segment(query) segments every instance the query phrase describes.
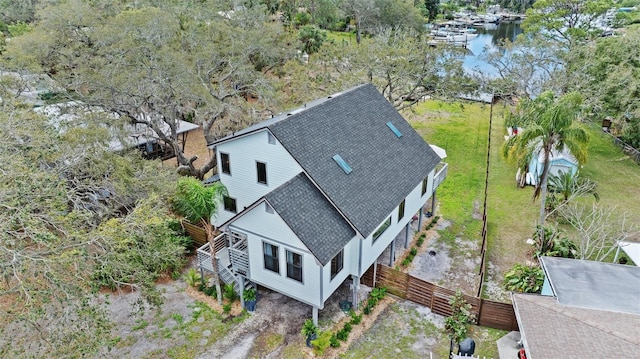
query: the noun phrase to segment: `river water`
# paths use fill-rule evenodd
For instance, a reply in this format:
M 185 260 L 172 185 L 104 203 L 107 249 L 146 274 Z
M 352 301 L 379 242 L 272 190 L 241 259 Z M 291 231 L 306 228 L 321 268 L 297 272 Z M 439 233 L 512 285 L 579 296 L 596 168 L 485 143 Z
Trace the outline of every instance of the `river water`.
M 480 59 L 479 56 L 485 51 L 493 52 L 496 51 L 502 51 L 498 48 L 498 44 L 504 39 L 514 40 L 522 31 L 518 23 L 501 23 L 497 25 L 493 24 L 488 24 L 483 28 L 477 28 L 478 36 L 467 44 L 467 49 L 469 52 L 465 57 L 463 64 L 464 69 L 471 72 L 480 72 L 486 75 L 492 76 L 496 76 L 496 70 L 490 65 Z

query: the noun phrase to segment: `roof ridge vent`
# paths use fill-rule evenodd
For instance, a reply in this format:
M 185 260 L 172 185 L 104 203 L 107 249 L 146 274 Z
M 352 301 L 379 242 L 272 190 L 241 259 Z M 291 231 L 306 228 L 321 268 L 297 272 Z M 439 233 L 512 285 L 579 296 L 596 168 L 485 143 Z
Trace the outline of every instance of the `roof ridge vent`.
M 337 154 L 332 157 L 333 159 L 347 175 L 351 173 L 353 171 L 352 169 L 344 159 L 338 154 Z

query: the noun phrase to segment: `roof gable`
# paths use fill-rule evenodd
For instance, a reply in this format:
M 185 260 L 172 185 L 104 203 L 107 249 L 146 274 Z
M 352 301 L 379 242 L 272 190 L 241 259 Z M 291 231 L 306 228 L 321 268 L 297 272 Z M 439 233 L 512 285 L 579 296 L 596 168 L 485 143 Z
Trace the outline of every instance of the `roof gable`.
M 435 167 L 440 161 L 439 157 L 385 98 L 370 83 L 352 89 L 317 104 L 307 110 L 295 113 L 279 121 L 269 121 L 267 127 L 303 168 L 310 178 L 358 231 L 364 236 L 370 235 L 389 214 Z M 345 171 L 334 158 L 338 154 L 352 171 Z M 387 125 L 388 121 L 400 132 L 400 137 Z
M 295 234 L 305 245 L 324 267 L 355 235 L 354 230 L 309 179 L 303 172 L 293 178 L 265 196 L 267 201 Z

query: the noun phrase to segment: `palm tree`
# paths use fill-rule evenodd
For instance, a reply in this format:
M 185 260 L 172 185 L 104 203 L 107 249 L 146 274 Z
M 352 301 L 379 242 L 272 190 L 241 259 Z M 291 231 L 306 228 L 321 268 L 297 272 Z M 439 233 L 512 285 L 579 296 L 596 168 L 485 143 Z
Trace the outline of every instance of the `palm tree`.
M 594 196 L 595 200 L 599 202 L 599 195 L 596 191 L 597 183 L 587 178 L 580 177 L 578 172 L 572 173 L 569 171 L 565 172 L 561 171 L 556 175 L 550 175 L 548 181 L 548 190 L 553 193 L 558 194 L 562 197 L 562 203 L 568 202 L 570 198 L 589 194 Z
M 540 210 L 539 225 L 542 229 L 545 219 L 548 175 L 552 151 L 562 152 L 566 146 L 581 165 L 586 161 L 587 154 L 586 149 L 589 139 L 588 135 L 585 130 L 574 125 L 573 121 L 579 114 L 581 99 L 577 93 L 569 93 L 559 98 L 555 97 L 553 93 L 548 91 L 543 93 L 538 97 L 532 100 L 526 99 L 519 106 L 518 111 L 514 116 L 515 122 L 524 124 L 525 130 L 510 138 L 503 147 L 503 154 L 507 157 L 512 157 L 520 160 L 534 156 L 543 156 L 543 170 L 534 192 L 533 199 L 540 198 L 541 202 Z M 544 232 L 540 232 L 540 243 L 543 243 Z
M 228 194 L 226 187 L 220 182 L 216 182 L 210 185 L 206 186 L 198 179 L 191 177 L 183 177 L 178 181 L 175 195 L 173 199 L 174 209 L 193 223 L 200 223 L 204 226 L 211 253 L 214 282 L 216 289 L 219 304 L 222 304 L 222 296 L 215 250 L 214 235 L 215 229 L 212 221 L 218 213 L 220 203 L 222 203 L 223 197 Z

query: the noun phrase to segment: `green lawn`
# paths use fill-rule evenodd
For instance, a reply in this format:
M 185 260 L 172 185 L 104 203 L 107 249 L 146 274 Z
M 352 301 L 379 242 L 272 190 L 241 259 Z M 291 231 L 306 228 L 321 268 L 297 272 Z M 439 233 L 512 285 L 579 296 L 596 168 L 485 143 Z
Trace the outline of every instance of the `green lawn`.
M 451 241 L 456 237 L 479 241 L 482 222 L 477 218 L 481 218 L 486 164 L 486 153 L 490 106 L 476 103 L 446 103 L 438 101 L 426 101 L 415 106 L 413 111 L 403 114 L 426 141 L 444 148 L 448 156 L 445 161 L 449 163 L 448 177 L 438 190 L 439 214 L 454 224 L 441 235 Z M 537 222 L 540 201 L 532 201 L 533 187 L 517 188 L 515 180 L 516 166 L 503 159 L 501 151 L 505 134 L 503 113 L 506 109 L 501 105 L 494 105 L 493 112 L 488 199 L 488 259 L 496 268 L 494 281 L 501 281 L 502 276 L 513 264 L 530 260 L 530 246 L 524 242 L 531 237 Z M 635 222 L 640 221 L 639 202 L 640 166 L 630 159 L 596 126 L 586 128 L 591 136 L 588 161 L 581 170 L 581 175 L 597 181 L 601 205 L 615 207 L 619 216 L 624 212 Z
M 473 104 L 447 103 L 439 101 L 426 101 L 418 105 L 411 114 L 407 114 L 416 130 L 423 136 L 428 143 L 436 145 L 445 149 L 447 153 L 446 161 L 449 165 L 447 178 L 437 191 L 437 199 L 439 203 L 439 210 L 444 219 L 451 221 L 452 225 L 449 230 L 453 235 L 449 237 L 462 235 L 466 238 L 479 240 L 482 226 L 481 217 L 486 165 L 486 155 L 489 113 L 489 107 Z

